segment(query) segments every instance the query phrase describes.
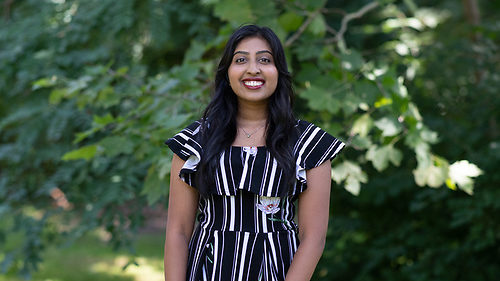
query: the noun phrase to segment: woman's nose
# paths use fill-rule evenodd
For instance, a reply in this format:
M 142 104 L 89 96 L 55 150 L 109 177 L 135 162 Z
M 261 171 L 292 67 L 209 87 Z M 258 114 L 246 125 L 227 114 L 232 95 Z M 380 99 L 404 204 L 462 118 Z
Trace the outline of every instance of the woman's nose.
M 248 65 L 247 72 L 250 74 L 260 74 L 261 70 L 260 71 L 260 67 L 257 62 L 250 62 Z

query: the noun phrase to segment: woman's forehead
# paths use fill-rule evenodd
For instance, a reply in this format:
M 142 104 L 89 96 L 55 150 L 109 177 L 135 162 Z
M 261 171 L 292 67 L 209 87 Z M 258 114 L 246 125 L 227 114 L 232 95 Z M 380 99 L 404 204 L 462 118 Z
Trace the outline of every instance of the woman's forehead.
M 272 54 L 272 51 L 270 47 L 268 42 L 264 39 L 260 37 L 255 36 L 253 37 L 248 37 L 241 40 L 237 45 L 234 53 L 240 52 L 253 53 L 261 52 L 266 51 Z

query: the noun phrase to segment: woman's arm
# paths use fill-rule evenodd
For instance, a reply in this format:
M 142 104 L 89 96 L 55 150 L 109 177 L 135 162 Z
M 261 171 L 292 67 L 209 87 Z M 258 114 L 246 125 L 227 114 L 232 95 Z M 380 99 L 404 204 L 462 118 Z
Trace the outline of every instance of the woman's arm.
M 197 191 L 179 178 L 179 172 L 185 162 L 174 154 L 172 161 L 168 210 L 164 258 L 164 272 L 166 281 L 185 281 L 186 277 L 188 253 L 188 246 L 193 230 L 199 195 Z
M 305 281 L 310 279 L 323 252 L 328 224 L 331 181 L 331 161 L 326 162 L 315 168 L 306 171 L 306 175 L 308 188 L 300 194 L 299 199 L 298 213 L 299 233 L 300 244 L 297 251 L 294 256 L 292 263 L 287 273 L 286 281 Z

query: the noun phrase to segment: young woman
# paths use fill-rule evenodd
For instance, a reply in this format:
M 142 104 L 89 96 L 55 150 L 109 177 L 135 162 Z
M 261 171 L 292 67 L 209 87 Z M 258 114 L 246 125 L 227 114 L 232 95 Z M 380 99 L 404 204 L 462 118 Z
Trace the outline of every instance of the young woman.
M 171 171 L 170 193 L 165 248 L 165 277 L 167 281 L 230 280 L 288 280 L 309 280 L 323 251 L 329 214 L 331 174 L 331 161 L 343 147 L 343 143 L 311 123 L 295 119 L 292 111 L 293 91 L 282 45 L 273 31 L 265 27 L 247 25 L 236 30 L 227 43 L 215 77 L 215 93 L 202 118 L 187 127 L 166 142 L 174 153 Z M 298 227 L 294 221 L 297 200 Z M 194 230 L 196 211 L 199 210 L 198 223 Z

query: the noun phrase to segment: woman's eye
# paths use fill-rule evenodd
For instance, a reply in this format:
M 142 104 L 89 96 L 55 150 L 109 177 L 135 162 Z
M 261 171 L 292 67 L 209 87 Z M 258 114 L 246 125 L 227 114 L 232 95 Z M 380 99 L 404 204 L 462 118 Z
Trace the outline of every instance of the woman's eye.
M 269 63 L 272 61 L 268 58 L 264 58 L 266 57 L 260 59 L 260 61 L 264 63 Z
M 241 63 L 245 61 L 245 58 L 238 58 L 234 61 L 237 63 Z

